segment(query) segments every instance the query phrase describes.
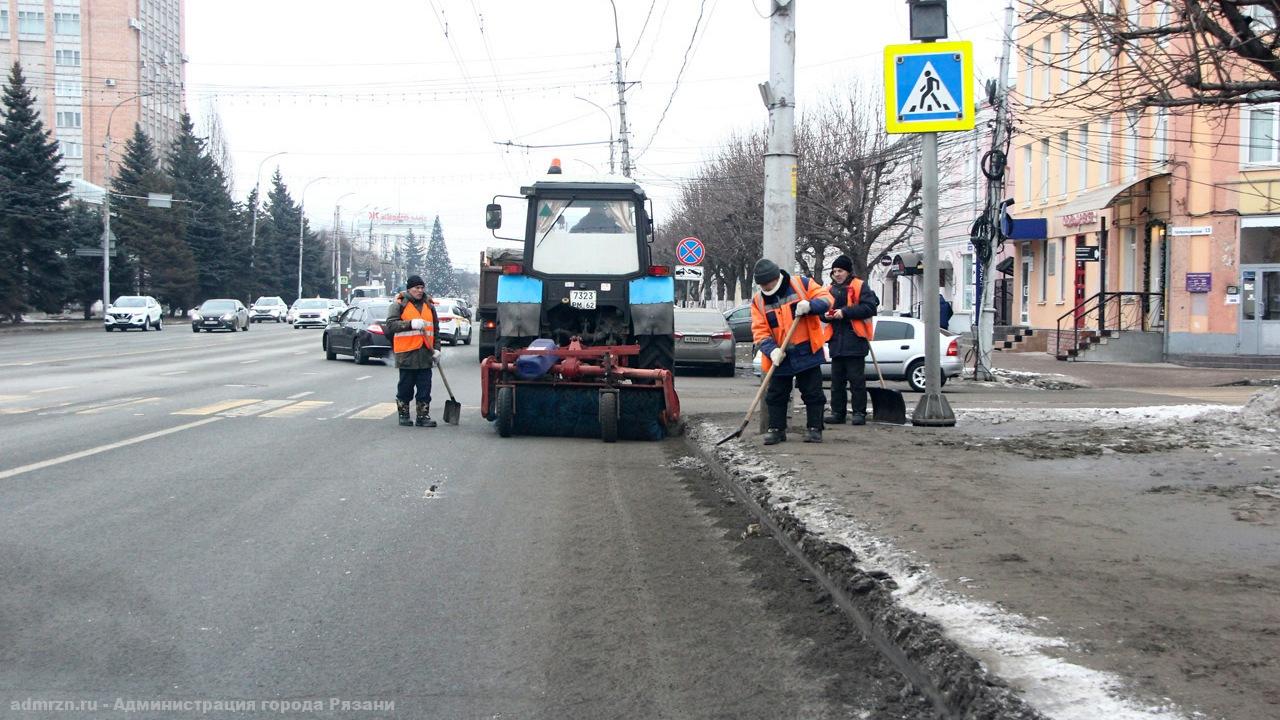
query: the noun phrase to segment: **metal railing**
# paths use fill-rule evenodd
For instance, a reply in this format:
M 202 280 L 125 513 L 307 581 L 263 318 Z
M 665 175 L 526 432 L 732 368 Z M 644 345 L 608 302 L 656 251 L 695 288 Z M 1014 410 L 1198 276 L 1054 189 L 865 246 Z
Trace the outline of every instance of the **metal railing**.
M 1059 317 L 1057 321 L 1054 355 L 1061 356 L 1068 351 L 1080 349 L 1082 342 L 1102 334 L 1106 331 L 1123 331 L 1127 330 L 1160 331 L 1164 329 L 1165 322 L 1163 293 L 1147 292 L 1106 292 L 1093 295 Z M 1070 344 L 1064 343 L 1065 338 L 1070 338 Z M 1064 328 L 1064 322 L 1069 323 L 1069 328 Z

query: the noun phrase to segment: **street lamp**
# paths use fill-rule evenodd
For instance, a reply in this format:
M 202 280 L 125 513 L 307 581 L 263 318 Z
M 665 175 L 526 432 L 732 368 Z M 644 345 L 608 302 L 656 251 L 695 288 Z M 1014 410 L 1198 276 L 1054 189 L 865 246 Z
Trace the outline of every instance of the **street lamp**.
M 258 167 L 255 177 L 255 183 L 253 197 L 253 206 L 251 209 L 251 244 L 250 263 L 251 271 L 255 265 L 256 232 L 257 222 L 257 215 L 260 187 L 260 177 L 263 167 L 268 160 L 288 153 L 286 151 L 282 151 L 267 156 L 263 158 Z
M 299 206 L 300 215 L 298 245 L 298 275 L 297 294 L 296 299 L 301 299 L 302 295 L 303 250 L 304 225 L 305 221 L 305 195 L 310 186 L 316 182 L 329 179 L 326 177 L 318 177 L 308 182 L 304 187 L 300 197 Z
M 110 226 L 111 212 L 110 208 L 111 180 L 110 154 L 111 150 L 111 126 L 115 111 L 124 104 L 154 94 L 153 92 L 145 92 L 126 98 L 115 105 L 109 114 L 104 143 L 104 177 L 103 186 L 104 190 L 103 205 L 103 233 L 101 238 L 103 258 L 102 300 L 103 304 L 102 309 L 104 317 L 110 304 L 110 250 L 111 230 Z
M 336 297 L 341 298 L 342 293 L 341 272 L 342 274 L 341 253 L 341 239 L 340 220 L 341 202 L 346 198 L 358 194 L 355 192 L 349 192 L 339 197 L 335 202 L 334 226 L 333 231 L 335 252 L 333 265 Z
M 601 111 L 605 115 L 610 127 L 609 134 L 609 167 L 611 176 L 615 172 L 614 151 L 614 138 L 612 121 L 612 117 L 606 109 L 596 103 L 580 96 L 574 96 L 575 98 L 592 105 Z

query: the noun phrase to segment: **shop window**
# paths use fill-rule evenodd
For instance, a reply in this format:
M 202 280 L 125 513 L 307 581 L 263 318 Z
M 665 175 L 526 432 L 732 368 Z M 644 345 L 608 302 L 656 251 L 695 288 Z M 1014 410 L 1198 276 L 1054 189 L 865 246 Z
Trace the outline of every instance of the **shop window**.
M 1280 227 L 1264 227 L 1262 228 L 1242 228 L 1241 233 L 1241 252 L 1240 263 L 1244 265 L 1267 264 L 1280 264 Z
M 963 305 L 963 309 L 968 310 L 972 310 L 975 304 L 976 282 L 974 256 L 971 254 L 967 254 L 962 257 L 962 263 L 964 283 Z

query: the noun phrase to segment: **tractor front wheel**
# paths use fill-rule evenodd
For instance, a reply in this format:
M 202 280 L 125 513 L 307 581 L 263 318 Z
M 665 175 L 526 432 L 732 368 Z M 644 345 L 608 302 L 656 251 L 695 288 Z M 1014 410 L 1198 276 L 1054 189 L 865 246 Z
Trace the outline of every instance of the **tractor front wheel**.
M 599 419 L 602 440 L 607 443 L 614 443 L 618 440 L 619 402 L 618 391 L 614 391 L 603 391 L 599 393 Z
M 515 390 L 511 387 L 500 387 L 497 392 L 496 400 L 497 410 L 497 427 L 500 437 L 507 438 L 513 434 L 514 412 L 514 401 L 513 394 Z

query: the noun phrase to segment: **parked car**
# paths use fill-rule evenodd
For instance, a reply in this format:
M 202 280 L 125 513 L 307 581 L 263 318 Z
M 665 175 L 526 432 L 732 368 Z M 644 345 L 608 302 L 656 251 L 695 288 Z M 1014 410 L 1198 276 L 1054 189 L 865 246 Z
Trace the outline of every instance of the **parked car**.
M 754 341 L 751 323 L 750 305 L 744 305 L 728 311 L 724 313 L 725 318 L 734 335 L 734 339 L 738 342 L 750 343 Z
M 158 302 L 150 296 L 120 296 L 104 312 L 104 330 L 108 332 L 118 329 L 125 332 L 132 327 L 147 331 L 153 328 L 158 331 L 163 329 L 163 311 Z
M 249 309 L 251 322 L 273 321 L 277 323 L 284 322 L 288 313 L 289 308 L 282 298 L 277 296 L 267 297 L 260 297 L 252 303 Z
M 674 331 L 674 363 L 679 366 L 715 367 L 722 376 L 733 376 L 735 370 L 736 342 L 724 315 L 720 311 L 677 308 L 675 312 Z
M 474 313 L 474 307 L 468 299 L 459 297 L 438 297 L 433 299 L 433 302 L 439 303 L 443 302 L 452 304 L 468 311 L 468 317 L 473 317 Z
M 925 390 L 926 374 L 924 370 L 924 322 L 918 319 L 889 316 L 876 316 L 873 321 L 874 331 L 873 349 L 885 380 L 906 381 L 913 391 L 921 392 Z M 959 351 L 958 334 L 943 329 L 940 333 L 940 360 L 943 386 L 950 377 L 958 376 L 964 367 Z M 869 355 L 866 364 L 867 383 L 877 382 L 876 371 Z M 756 375 L 761 375 L 761 354 L 757 352 L 753 361 L 753 368 Z M 823 379 L 830 379 L 829 357 L 822 367 Z
M 293 328 L 298 329 L 305 327 L 318 327 L 323 328 L 327 327 L 330 321 L 330 312 L 333 307 L 331 300 L 324 298 L 304 298 L 295 302 L 293 308 L 294 313 Z
M 433 302 L 437 311 L 441 341 L 447 341 L 452 345 L 462 344 L 471 345 L 473 332 L 470 312 L 464 308 L 449 302 L 434 298 Z
M 366 302 L 347 308 L 325 328 L 322 339 L 322 345 L 327 360 L 335 360 L 338 354 L 352 355 L 357 364 L 366 364 L 371 357 L 388 358 L 392 351 L 392 344 L 383 327 L 388 311 L 388 302 L 383 298 L 378 302 Z
M 233 332 L 237 330 L 248 331 L 250 326 L 249 311 L 239 300 L 231 299 L 210 299 L 201 304 L 192 316 L 192 330 L 197 333 L 201 330 L 208 332 L 220 329 L 224 329 Z

